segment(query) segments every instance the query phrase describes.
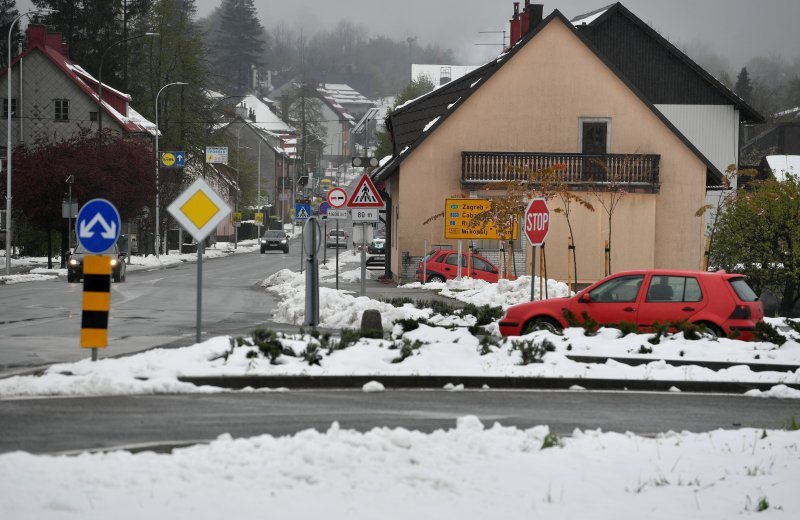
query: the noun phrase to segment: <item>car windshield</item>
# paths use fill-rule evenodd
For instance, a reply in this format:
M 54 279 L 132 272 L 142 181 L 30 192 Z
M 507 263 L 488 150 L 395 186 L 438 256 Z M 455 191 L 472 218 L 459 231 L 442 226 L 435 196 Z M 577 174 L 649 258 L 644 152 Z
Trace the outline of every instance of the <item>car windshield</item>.
M 343 230 L 335 231 L 337 230 L 333 230 L 329 232 L 329 236 L 334 237 L 338 236 L 342 237 L 345 235 L 345 231 Z
M 285 234 L 281 231 L 277 230 L 268 230 L 264 235 L 265 238 L 272 239 L 283 239 L 285 238 Z
M 78 255 L 93 254 L 118 254 L 118 249 L 116 245 L 115 245 L 110 249 L 102 253 L 91 253 L 86 250 L 80 243 L 75 247 L 74 254 Z

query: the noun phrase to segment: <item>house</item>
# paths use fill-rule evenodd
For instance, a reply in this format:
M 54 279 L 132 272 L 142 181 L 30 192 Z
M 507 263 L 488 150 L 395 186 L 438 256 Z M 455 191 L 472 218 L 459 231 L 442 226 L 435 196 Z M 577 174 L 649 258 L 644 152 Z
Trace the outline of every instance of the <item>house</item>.
M 155 130 L 155 125 L 147 120 L 130 107 L 131 96 L 105 85 L 102 90 L 103 104 L 98 103 L 98 81 L 80 66 L 70 60 L 68 47 L 59 33 L 48 33 L 45 27 L 40 25 L 29 25 L 27 29 L 27 46 L 24 52 L 11 63 L 11 100 L 7 98 L 8 86 L 7 69 L 0 72 L 0 86 L 3 92 L 3 119 L 7 118 L 10 104 L 12 116 L 13 146 L 34 142 L 40 139 L 48 140 L 71 137 L 82 128 L 97 131 L 99 109 L 103 111 L 102 120 L 103 128 L 130 135 L 142 135 L 149 138 Z M 2 125 L 2 140 L 7 143 L 7 125 Z
M 241 97 L 234 109 L 234 117 L 225 127 L 226 132 L 234 141 L 238 150 L 249 163 L 256 165 L 257 189 L 262 197 L 256 201 L 256 205 L 272 208 L 268 213 L 278 220 L 286 221 L 290 218 L 293 207 L 285 203 L 294 198 L 292 189 L 295 185 L 296 155 L 287 149 L 290 141 L 296 139 L 296 130 L 290 125 L 281 120 L 272 110 L 273 103 L 268 99 L 252 95 Z
M 510 31 L 510 47 L 493 61 L 397 109 L 390 117 L 389 124 L 394 150 L 393 158 L 373 172 L 373 179 L 383 190 L 387 200 L 388 269 L 395 279 L 411 276 L 425 243 L 455 246 L 457 241 L 444 239 L 444 219 L 428 220 L 444 210 L 445 199 L 450 196 L 489 197 L 503 193 L 491 185 L 519 178 L 519 168 L 532 170 L 563 165 L 560 175 L 571 191 L 594 204 L 595 212 L 573 207 L 571 222 L 575 237 L 579 282 L 590 282 L 604 276 L 604 242 L 609 232 L 609 220 L 600 203 L 609 201 L 609 186 L 624 186 L 626 194 L 613 214 L 612 269 L 656 268 L 701 269 L 704 246 L 704 222 L 694 214 L 706 203 L 707 189 L 722 184 L 722 173 L 728 164 L 736 164 L 739 126 L 743 121 L 759 121 L 762 117 L 619 3 L 570 21 L 557 10 L 543 19 L 543 6 L 526 3 L 522 14 L 515 2 Z M 548 278 L 567 279 L 568 226 L 563 214 L 553 214 L 547 242 Z M 551 199 L 551 210 L 559 207 L 558 199 Z

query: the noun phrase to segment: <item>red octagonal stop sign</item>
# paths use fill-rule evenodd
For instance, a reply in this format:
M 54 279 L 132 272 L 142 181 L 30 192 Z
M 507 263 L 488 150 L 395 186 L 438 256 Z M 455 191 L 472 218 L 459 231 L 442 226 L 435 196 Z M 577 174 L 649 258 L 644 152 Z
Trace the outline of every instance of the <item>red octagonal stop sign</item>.
M 524 231 L 529 243 L 533 246 L 539 246 L 544 242 L 549 230 L 550 216 L 550 211 L 544 198 L 535 198 L 530 202 L 525 211 L 524 216 Z

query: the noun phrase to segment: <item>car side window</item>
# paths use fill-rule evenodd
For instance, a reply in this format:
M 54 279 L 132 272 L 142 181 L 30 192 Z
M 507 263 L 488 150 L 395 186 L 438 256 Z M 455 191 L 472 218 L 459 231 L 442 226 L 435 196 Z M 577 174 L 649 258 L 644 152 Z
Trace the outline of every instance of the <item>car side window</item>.
M 446 254 L 442 253 L 435 257 L 433 261 L 435 263 L 441 263 L 444 261 L 445 255 Z
M 493 269 L 488 263 L 481 259 L 473 256 L 472 259 L 472 264 L 474 269 L 489 272 L 493 272 Z
M 593 289 L 589 294 L 591 302 L 605 303 L 610 302 L 635 302 L 644 278 L 644 275 L 631 275 L 615 278 L 608 281 Z
M 445 263 L 449 265 L 457 266 L 458 265 L 458 261 L 459 255 L 457 254 L 450 254 L 447 258 Z M 466 267 L 466 260 L 465 256 L 461 255 L 461 263 L 462 267 Z
M 696 278 L 679 276 L 655 275 L 651 279 L 647 294 L 646 301 L 655 303 L 662 302 L 694 302 L 702 300 L 702 292 Z

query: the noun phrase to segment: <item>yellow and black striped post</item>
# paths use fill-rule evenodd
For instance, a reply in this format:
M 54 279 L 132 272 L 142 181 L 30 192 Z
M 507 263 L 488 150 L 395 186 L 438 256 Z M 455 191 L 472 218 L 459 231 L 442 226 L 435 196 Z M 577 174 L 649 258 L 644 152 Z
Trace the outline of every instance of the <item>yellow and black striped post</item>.
M 107 331 L 110 306 L 111 260 L 108 256 L 92 256 L 86 255 L 84 259 L 83 273 L 84 279 L 80 346 L 84 348 L 92 348 L 92 360 L 97 360 L 97 348 L 107 348 Z

